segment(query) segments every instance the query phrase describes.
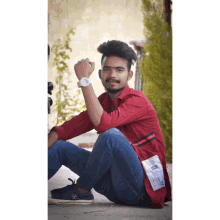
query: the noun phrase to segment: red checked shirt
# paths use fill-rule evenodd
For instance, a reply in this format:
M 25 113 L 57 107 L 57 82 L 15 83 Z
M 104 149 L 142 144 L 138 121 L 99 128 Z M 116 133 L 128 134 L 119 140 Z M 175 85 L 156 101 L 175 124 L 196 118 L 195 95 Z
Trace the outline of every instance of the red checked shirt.
M 145 187 L 148 194 L 150 196 L 153 208 L 163 208 L 165 199 L 171 201 L 171 188 L 166 166 L 166 154 L 163 136 L 159 124 L 156 113 L 151 103 L 145 96 L 142 91 L 132 89 L 127 85 L 114 103 L 111 101 L 107 92 L 100 95 L 98 99 L 104 110 L 102 115 L 100 124 L 98 126 L 94 126 L 86 110 L 84 111 L 77 116 L 74 117 L 60 126 L 53 127 L 51 130 L 56 131 L 59 140 L 66 140 L 70 139 L 94 129 L 96 130 L 98 134 L 112 128 L 118 128 L 126 137 L 132 145 L 140 160 L 143 161 L 156 155 L 158 155 L 163 168 L 165 186 L 155 191 L 154 191 L 145 172 Z

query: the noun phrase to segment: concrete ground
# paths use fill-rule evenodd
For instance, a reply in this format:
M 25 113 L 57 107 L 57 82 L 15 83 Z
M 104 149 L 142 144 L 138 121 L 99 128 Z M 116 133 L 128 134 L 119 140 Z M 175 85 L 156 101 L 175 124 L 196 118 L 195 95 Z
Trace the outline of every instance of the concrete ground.
M 145 220 L 172 220 L 172 201 L 165 203 L 164 209 L 155 209 L 139 207 L 124 206 L 112 203 L 107 198 L 96 192 L 92 190 L 94 197 L 94 204 L 90 205 L 48 205 L 48 220 L 61 220 L 65 219 L 90 220 Z M 63 165 L 60 170 L 48 181 L 48 192 L 55 188 L 61 188 L 72 183 L 67 179 L 70 178 L 74 180 L 78 178 L 78 176 L 70 170 Z M 172 186 L 172 164 L 170 163 L 167 165 L 169 166 L 168 171 L 170 179 Z M 93 149 L 86 149 L 91 151 Z

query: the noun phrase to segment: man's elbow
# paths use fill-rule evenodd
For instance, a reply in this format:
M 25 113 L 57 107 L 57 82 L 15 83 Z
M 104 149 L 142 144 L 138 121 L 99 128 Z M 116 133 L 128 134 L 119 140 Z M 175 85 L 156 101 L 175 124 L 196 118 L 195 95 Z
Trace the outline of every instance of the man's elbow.
M 95 127 L 99 126 L 101 121 L 100 119 L 99 121 L 95 121 L 94 124 Z
M 94 128 L 97 132 L 101 133 L 107 131 L 105 130 L 109 130 L 107 128 L 108 126 L 104 123 L 102 122 L 101 124 L 101 121 L 99 122 L 95 124 L 94 123 Z

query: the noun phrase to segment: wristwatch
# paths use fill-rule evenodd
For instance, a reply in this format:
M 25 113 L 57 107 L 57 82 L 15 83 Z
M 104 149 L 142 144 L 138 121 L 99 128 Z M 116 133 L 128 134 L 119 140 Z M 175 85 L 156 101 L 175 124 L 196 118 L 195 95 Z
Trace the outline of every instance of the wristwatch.
M 79 88 L 82 87 L 86 87 L 91 83 L 92 83 L 90 79 L 91 78 L 84 77 L 80 79 L 78 83 L 77 83 Z

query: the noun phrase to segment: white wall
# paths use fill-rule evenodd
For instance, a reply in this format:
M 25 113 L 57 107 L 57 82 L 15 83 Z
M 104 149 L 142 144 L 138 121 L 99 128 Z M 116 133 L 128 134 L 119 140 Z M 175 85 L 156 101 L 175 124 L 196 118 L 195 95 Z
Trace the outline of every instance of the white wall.
M 141 0 L 135 0 L 131 1 L 127 0 L 76 0 L 72 1 L 64 0 L 48 0 L 48 10 L 50 15 L 49 24 L 48 42 L 52 46 L 56 39 L 64 37 L 69 29 L 73 27 L 76 33 L 73 37 L 71 43 L 71 47 L 73 48 L 73 52 L 71 53 L 69 65 L 75 85 L 78 80 L 77 79 L 74 72 L 74 66 L 80 59 L 88 57 L 90 60 L 95 62 L 95 69 L 91 77 L 97 97 L 105 91 L 98 76 L 98 71 L 100 68 L 101 53 L 97 52 L 97 47 L 103 42 L 114 39 L 123 41 L 127 43 L 132 40 L 144 40 L 143 29 L 143 18 L 141 10 Z M 50 59 L 48 67 L 48 80 L 54 82 L 55 80 L 55 68 L 52 67 L 52 59 Z M 131 88 L 134 88 L 135 76 L 134 74 L 132 78 L 128 83 Z M 53 126 L 52 121 L 55 115 L 51 114 L 49 118 L 49 128 Z M 55 101 L 55 90 L 52 97 Z M 135 65 L 132 68 L 135 74 Z

